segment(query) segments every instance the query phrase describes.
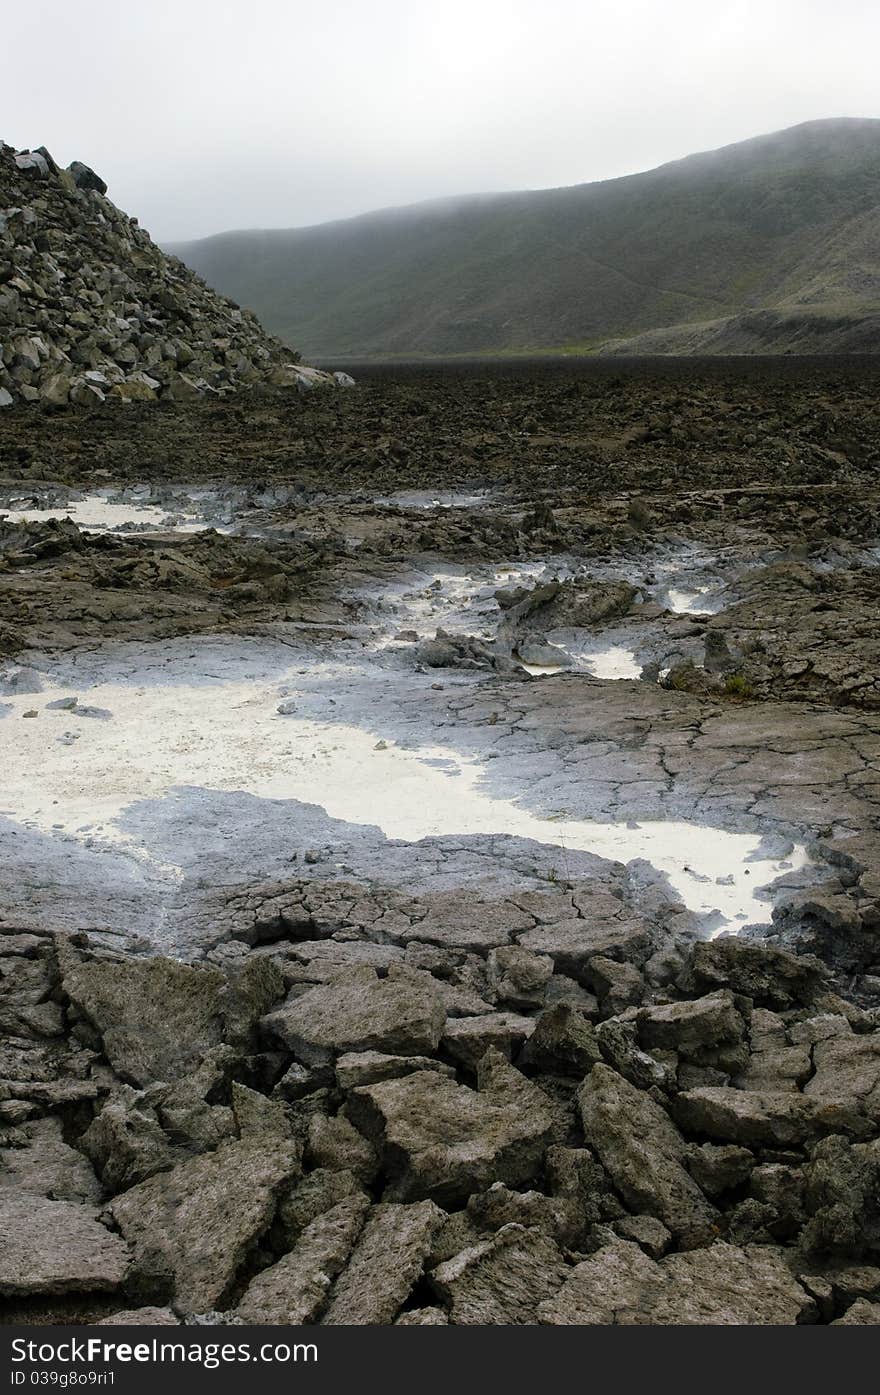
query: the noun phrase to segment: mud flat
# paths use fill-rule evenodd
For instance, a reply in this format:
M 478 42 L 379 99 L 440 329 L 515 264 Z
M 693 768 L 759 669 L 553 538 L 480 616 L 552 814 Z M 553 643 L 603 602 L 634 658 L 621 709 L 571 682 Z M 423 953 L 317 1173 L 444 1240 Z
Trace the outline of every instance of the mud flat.
M 692 381 L 669 370 L 397 370 L 346 394 L 334 409 L 278 396 L 146 413 L 5 413 L 0 420 L 0 863 L 0 1287 L 7 1321 L 89 1321 L 133 1311 L 177 1322 L 356 1323 L 875 1322 L 880 1314 L 880 834 L 880 718 L 875 412 L 870 375 L 813 364 L 768 370 L 691 366 Z

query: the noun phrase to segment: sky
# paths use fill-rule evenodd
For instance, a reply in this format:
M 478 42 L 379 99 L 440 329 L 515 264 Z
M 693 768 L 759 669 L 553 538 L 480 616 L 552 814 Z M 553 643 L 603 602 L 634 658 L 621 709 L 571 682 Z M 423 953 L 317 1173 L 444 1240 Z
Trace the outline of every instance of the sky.
M 614 177 L 814 118 L 880 115 L 880 7 L 875 0 L 368 0 L 151 0 L 139 6 L 120 0 L 24 0 L 4 9 L 0 87 L 0 138 L 20 149 L 45 144 L 60 163 L 83 159 L 107 180 L 110 196 L 163 243 L 243 227 L 295 227 L 345 217 L 372 209 L 463 193 L 551 187 Z

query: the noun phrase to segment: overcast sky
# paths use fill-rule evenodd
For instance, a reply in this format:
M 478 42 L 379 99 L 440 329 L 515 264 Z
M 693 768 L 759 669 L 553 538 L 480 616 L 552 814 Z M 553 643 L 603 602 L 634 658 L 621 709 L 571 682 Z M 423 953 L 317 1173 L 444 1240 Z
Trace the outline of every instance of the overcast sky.
M 297 226 L 451 193 L 563 185 L 620 175 L 802 121 L 829 116 L 880 116 L 880 4 L 873 0 L 472 0 L 213 0 L 21 0 L 3 10 L 0 138 L 20 148 L 45 144 L 60 162 L 84 159 L 108 181 L 110 196 L 161 240 L 196 237 L 231 228 Z

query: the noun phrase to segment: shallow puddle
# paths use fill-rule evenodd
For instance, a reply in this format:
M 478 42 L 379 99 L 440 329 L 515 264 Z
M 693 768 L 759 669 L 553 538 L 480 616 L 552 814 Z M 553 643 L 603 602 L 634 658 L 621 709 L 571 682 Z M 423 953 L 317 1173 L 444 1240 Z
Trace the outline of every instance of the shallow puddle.
M 726 923 L 768 922 L 770 905 L 757 893 L 784 872 L 807 864 L 804 847 L 796 847 L 789 858 L 751 860 L 762 842 L 758 835 L 733 833 L 683 821 L 599 822 L 577 818 L 564 808 L 545 816 L 488 792 L 484 762 L 429 738 L 429 727 L 402 746 L 359 727 L 320 719 L 319 714 L 344 687 L 349 712 L 359 684 L 374 685 L 368 663 L 313 662 L 311 669 L 279 647 L 245 639 L 235 646 L 209 641 L 123 648 L 96 660 L 94 655 L 59 665 L 59 681 L 45 683 L 43 691 L 9 697 L 10 713 L 0 723 L 0 754 L 6 774 L 0 812 L 29 827 L 96 846 L 121 843 L 136 856 L 140 855 L 125 830 L 125 810 L 143 800 L 161 798 L 178 786 L 193 786 L 318 805 L 334 818 L 379 828 L 388 838 L 411 842 L 438 835 L 510 834 L 558 849 L 558 876 L 565 880 L 567 853 L 585 851 L 621 862 L 644 857 L 666 875 L 686 906 L 702 915 L 717 913 Z M 46 705 L 75 695 L 79 705 L 61 710 Z

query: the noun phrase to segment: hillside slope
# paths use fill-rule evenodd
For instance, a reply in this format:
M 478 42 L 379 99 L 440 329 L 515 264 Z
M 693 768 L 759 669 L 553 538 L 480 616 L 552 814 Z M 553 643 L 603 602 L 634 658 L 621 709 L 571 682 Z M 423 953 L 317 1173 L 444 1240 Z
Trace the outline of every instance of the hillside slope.
M 772 311 L 773 332 L 761 351 L 820 351 L 832 326 L 833 352 L 880 350 L 880 120 L 841 119 L 815 122 L 674 162 L 644 174 L 571 188 L 445 200 L 297 230 L 234 232 L 171 248 L 214 286 L 255 310 L 271 329 L 313 356 L 445 354 L 591 348 L 675 326 L 675 332 L 651 351 L 640 337 L 639 352 L 755 352 L 762 336 L 735 321 L 755 310 Z M 735 324 L 719 336 L 717 324 Z M 716 325 L 694 334 L 694 325 Z

